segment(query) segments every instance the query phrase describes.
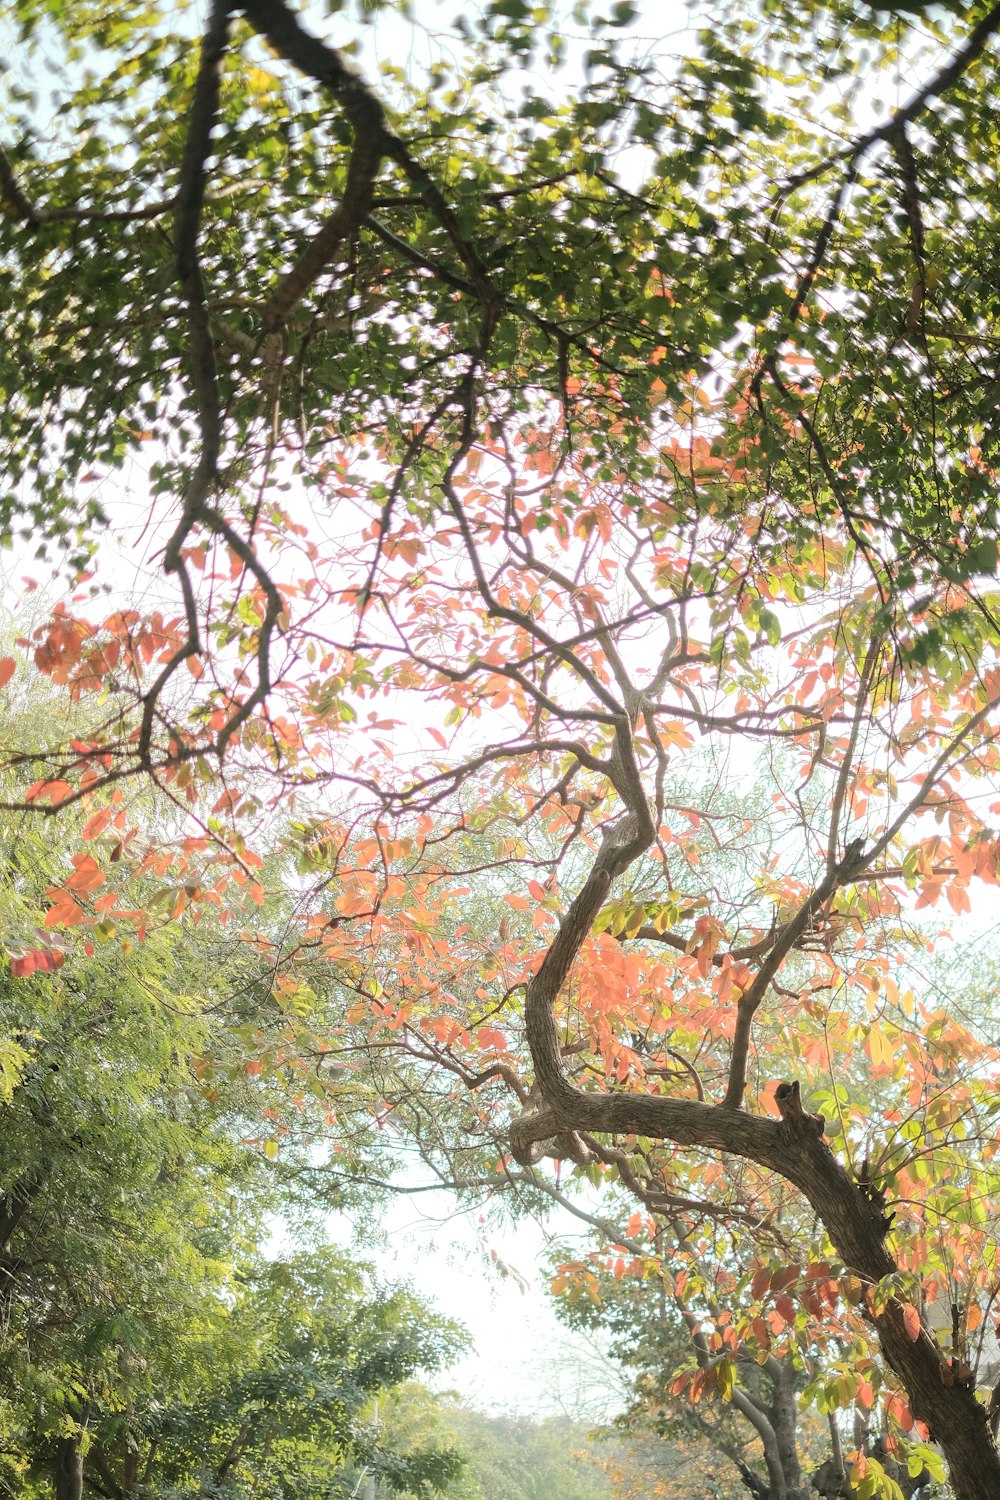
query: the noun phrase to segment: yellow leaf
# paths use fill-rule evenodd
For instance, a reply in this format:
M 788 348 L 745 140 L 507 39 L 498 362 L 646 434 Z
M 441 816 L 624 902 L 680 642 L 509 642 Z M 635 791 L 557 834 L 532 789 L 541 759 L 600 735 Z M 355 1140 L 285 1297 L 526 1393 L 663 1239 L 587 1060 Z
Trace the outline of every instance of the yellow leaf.
M 878 1027 L 873 1026 L 869 1030 L 863 1044 L 866 1053 L 874 1066 L 888 1068 L 892 1066 L 894 1059 L 894 1049 L 884 1032 Z

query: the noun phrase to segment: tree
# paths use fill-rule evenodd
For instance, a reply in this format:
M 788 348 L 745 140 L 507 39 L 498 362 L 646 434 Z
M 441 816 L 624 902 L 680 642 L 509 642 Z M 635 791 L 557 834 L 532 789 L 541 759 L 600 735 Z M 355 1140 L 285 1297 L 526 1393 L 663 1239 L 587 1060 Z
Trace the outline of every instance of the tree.
M 356 1493 L 359 1470 L 380 1476 L 390 1493 L 410 1492 L 423 1496 L 447 1492 L 463 1464 L 453 1447 L 424 1441 L 403 1452 L 386 1442 L 377 1415 L 377 1401 L 420 1370 L 433 1373 L 461 1347 L 460 1331 L 406 1290 L 372 1286 L 369 1271 L 328 1250 L 287 1260 L 261 1261 L 243 1273 L 241 1294 L 222 1331 L 208 1338 L 201 1361 L 202 1378 L 172 1401 L 153 1401 L 129 1434 L 146 1489 L 175 1498 L 204 1495 L 318 1497 Z M 115 1500 L 123 1500 L 130 1490 L 114 1482 L 111 1464 L 104 1457 L 100 1474 Z
M 573 1325 L 606 1329 L 612 1335 L 612 1353 L 627 1369 L 633 1384 L 633 1402 L 625 1417 L 629 1430 L 684 1440 L 696 1450 L 690 1462 L 722 1469 L 732 1465 L 732 1493 L 748 1493 L 760 1500 L 802 1488 L 807 1471 L 797 1398 L 806 1381 L 798 1349 L 767 1353 L 762 1363 L 727 1330 L 733 1319 L 731 1308 L 750 1290 L 729 1265 L 718 1265 L 711 1274 L 712 1246 L 703 1246 L 698 1256 L 688 1242 L 664 1258 L 673 1269 L 644 1277 L 626 1276 L 624 1261 L 607 1270 L 598 1254 L 581 1261 L 562 1258 L 554 1285 L 560 1296 L 560 1313 Z M 693 1264 L 691 1273 L 681 1268 L 686 1251 Z M 683 1493 L 686 1468 L 677 1478 L 678 1494 Z
M 652 1425 L 657 1432 L 692 1427 L 733 1461 L 752 1495 L 784 1495 L 807 1472 L 820 1495 L 844 1493 L 844 1452 L 852 1446 L 885 1469 L 905 1494 L 929 1482 L 930 1474 L 913 1451 L 908 1472 L 893 1434 L 898 1398 L 885 1399 L 888 1425 L 880 1424 L 882 1372 L 873 1360 L 868 1322 L 853 1311 L 862 1287 L 844 1282 L 840 1303 L 824 1243 L 787 1194 L 770 1195 L 762 1182 L 755 1190 L 758 1233 L 727 1238 L 707 1213 L 700 1225 L 667 1206 L 644 1221 L 613 1188 L 599 1218 L 577 1209 L 598 1233 L 589 1256 L 563 1251 L 553 1285 L 562 1314 L 572 1322 L 610 1330 L 614 1355 L 632 1374 L 635 1396 L 628 1423 Z M 934 1048 L 934 1097 L 917 1125 L 913 1074 L 905 1062 L 869 1071 L 872 1032 L 868 1030 L 861 1067 L 847 1055 L 831 1070 L 838 1081 L 813 1095 L 816 1105 L 838 1117 L 829 1133 L 846 1135 L 863 1180 L 872 1180 L 873 1119 L 894 1127 L 882 1148 L 887 1159 L 899 1158 L 897 1214 L 910 1213 L 920 1197 L 926 1217 L 910 1253 L 921 1270 L 920 1291 L 939 1339 L 950 1340 L 956 1362 L 975 1363 L 978 1386 L 996 1381 L 996 1337 L 986 1329 L 967 1254 L 976 1257 L 994 1234 L 995 1186 L 987 1173 L 968 1179 L 969 1154 L 947 1141 L 948 1134 L 976 1134 L 973 1120 L 954 1121 L 952 1091 L 977 1049 L 963 1050 L 961 1062 Z M 985 1020 L 992 1014 L 990 974 L 980 972 L 959 986 L 964 1013 Z M 955 984 L 957 964 L 923 963 L 920 976 L 927 999 Z M 822 1463 L 822 1431 L 817 1444 L 816 1407 L 827 1419 L 832 1450 Z M 650 1198 L 649 1183 L 632 1181 L 632 1193 Z M 824 1030 L 836 1021 L 836 1013 L 823 1012 Z M 992 1297 L 992 1269 L 981 1286 Z M 931 1036 L 946 1021 L 939 1011 Z
M 428 1435 L 465 1453 L 466 1469 L 459 1482 L 447 1491 L 458 1500 L 530 1500 L 558 1493 L 566 1500 L 604 1500 L 611 1492 L 588 1450 L 587 1433 L 583 1426 L 569 1427 L 560 1419 L 531 1420 L 525 1417 L 488 1415 L 461 1405 L 454 1393 L 439 1397 L 412 1385 L 396 1391 L 385 1407 L 385 1422 L 394 1442 L 405 1450 L 409 1444 L 426 1442 Z
M 872 126 L 831 122 L 826 98 L 804 79 L 818 53 L 832 78 L 851 85 L 866 47 L 884 70 L 898 54 L 902 21 L 809 6 L 722 19 L 666 82 L 623 38 L 631 6 L 595 18 L 583 94 L 565 107 L 530 89 L 523 105 L 504 100 L 503 72 L 536 55 L 546 17 L 506 0 L 486 8 L 469 91 L 400 84 L 392 110 L 279 0 L 214 7 L 195 72 L 190 49 L 143 12 L 143 28 L 77 5 L 24 4 L 17 19 L 24 38 L 72 51 L 92 70 L 65 104 L 70 127 L 88 138 L 41 148 L 27 98 L 3 168 L 3 444 L 36 526 L 71 535 L 96 510 L 78 492 L 141 453 L 164 511 L 163 566 L 177 603 L 146 613 L 61 608 L 31 641 L 36 667 L 78 694 L 116 686 L 106 722 L 85 742 L 52 740 L 22 801 L 52 810 L 151 774 L 202 817 L 177 888 L 224 899 L 226 877 L 254 889 L 261 805 L 295 802 L 302 864 L 317 870 L 317 892 L 294 939 L 274 948 L 282 967 L 321 958 L 350 991 L 338 1046 L 398 1049 L 401 1066 L 465 1089 L 477 1140 L 508 1133 L 512 1165 L 541 1191 L 546 1157 L 633 1185 L 639 1199 L 750 1229 L 757 1220 L 759 1170 L 803 1193 L 830 1238 L 831 1278 L 849 1303 L 854 1290 L 914 1418 L 943 1446 L 959 1500 L 986 1500 L 1000 1491 L 993 1404 L 976 1399 L 964 1329 L 940 1336 L 925 1313 L 946 1273 L 929 1253 L 943 1222 L 965 1309 L 990 1303 L 996 1060 L 971 1029 L 907 996 L 892 958 L 914 930 L 914 912 L 944 897 L 957 915 L 973 879 L 996 882 L 995 255 L 993 130 L 1000 7 L 945 8 L 925 47 L 916 26 L 904 36 L 925 81 L 896 109 Z M 837 1154 L 825 1141 L 826 1120 L 802 1102 L 823 1071 L 861 1047 L 874 1082 L 890 1076 L 908 1096 L 887 1137 L 861 1150 L 868 1124 L 832 1090 Z M 119 879 L 108 856 L 81 853 L 46 920 L 69 931 L 97 920 L 90 897 Z M 511 909 L 491 932 L 463 922 L 461 889 Z M 349 536 L 312 535 L 302 516 L 326 507 Z M 232 855 L 223 878 L 201 878 L 222 842 Z M 717 788 L 735 756 L 742 799 Z M 706 881 L 712 845 L 734 860 Z
M 292 1104 L 304 1126 L 319 1112 L 298 1080 L 261 1066 L 287 1030 L 276 1007 L 269 1008 L 267 968 L 206 924 L 157 923 L 147 909 L 145 941 L 123 952 L 106 918 L 79 947 L 64 944 L 42 925 L 46 888 L 63 862 L 64 850 L 30 817 L 3 814 L 5 862 L 0 894 L 9 964 L 0 987 L 3 1151 L 0 1166 L 0 1294 L 2 1301 L 4 1483 L 9 1492 L 81 1500 L 83 1496 L 330 1495 L 350 1462 L 384 1471 L 393 1487 L 442 1491 L 460 1464 L 452 1451 L 422 1447 L 404 1457 L 384 1442 L 369 1413 L 370 1402 L 415 1373 L 445 1364 L 460 1345 L 460 1331 L 406 1289 L 373 1286 L 369 1271 L 327 1248 L 278 1261 L 262 1255 L 279 1219 L 315 1241 L 324 1209 L 352 1202 L 351 1185 L 317 1170 L 315 1133 L 285 1141 L 280 1161 L 260 1122 Z M 157 894 L 154 883 L 132 892 L 146 907 Z M 146 823 L 157 821 L 146 798 Z
M 194 1064 L 208 1036 L 193 996 L 184 997 L 186 965 L 171 933 L 152 935 L 132 963 L 107 951 L 68 958 L 61 946 L 29 949 L 39 973 L 27 978 L 5 976 L 1 1005 L 9 1052 L 3 1105 L 2 1230 L 5 1394 L 22 1426 L 13 1450 L 33 1454 L 50 1469 L 58 1500 L 77 1500 L 84 1482 L 84 1442 L 105 1393 L 108 1419 L 128 1431 L 128 1412 L 154 1381 L 179 1380 L 192 1323 L 211 1322 L 226 1288 L 225 1245 L 262 1232 L 262 1213 L 278 1200 L 264 1188 L 256 1162 L 232 1128 L 241 1105 L 239 1084 L 220 1109 L 197 1086 Z M 6 941 L 14 943 L 54 854 L 27 829 L 7 840 L 4 909 Z M 13 973 L 28 963 L 24 955 L 11 963 Z
M 385 1440 L 377 1414 L 378 1400 L 420 1370 L 432 1372 L 456 1352 L 460 1332 L 407 1291 L 374 1286 L 366 1269 L 326 1249 L 284 1261 L 245 1258 L 209 1297 L 188 1296 L 186 1324 L 174 1316 L 173 1345 L 139 1352 L 134 1330 L 145 1314 L 140 1306 L 120 1306 L 116 1321 L 118 1367 L 99 1385 L 93 1360 L 74 1385 L 75 1405 L 63 1394 L 62 1437 L 41 1431 L 37 1379 L 12 1408 L 7 1447 L 22 1492 L 63 1497 L 101 1496 L 121 1500 L 152 1494 L 170 1500 L 198 1497 L 317 1496 L 355 1493 L 359 1476 L 371 1471 L 381 1479 L 387 1492 L 425 1496 L 448 1492 L 464 1461 L 453 1447 L 424 1441 L 401 1451 Z M 138 1386 L 128 1365 L 141 1360 L 144 1378 Z M 174 1271 L 194 1271 L 190 1257 Z M 33 1489 L 29 1474 L 41 1476 L 41 1488 Z
M 613 1354 L 632 1378 L 633 1402 L 619 1422 L 631 1434 L 654 1434 L 686 1455 L 680 1467 L 669 1463 L 674 1454 L 664 1451 L 663 1495 L 686 1495 L 692 1466 L 711 1477 L 721 1492 L 765 1500 L 812 1489 L 829 1500 L 850 1494 L 841 1409 L 854 1405 L 853 1446 L 874 1477 L 888 1475 L 907 1497 L 930 1480 L 928 1470 L 900 1463 L 894 1434 L 870 1429 L 877 1405 L 870 1352 L 838 1315 L 829 1267 L 817 1262 L 786 1267 L 778 1277 L 742 1268 L 732 1246 L 690 1235 L 660 1256 L 606 1261 L 602 1251 L 558 1265 L 554 1286 L 562 1315 L 573 1325 L 608 1330 Z M 765 1322 L 757 1308 L 763 1283 L 770 1282 L 776 1297 Z M 796 1252 L 808 1261 L 808 1239 Z M 816 1411 L 817 1399 L 827 1414 L 825 1422 Z M 736 1311 L 750 1306 L 752 1318 Z

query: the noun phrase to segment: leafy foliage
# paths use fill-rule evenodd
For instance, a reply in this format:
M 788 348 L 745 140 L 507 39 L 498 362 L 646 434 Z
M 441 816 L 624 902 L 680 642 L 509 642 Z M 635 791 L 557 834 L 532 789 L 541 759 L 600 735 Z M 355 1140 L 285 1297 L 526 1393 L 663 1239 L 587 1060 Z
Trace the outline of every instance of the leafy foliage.
M 149 488 L 169 603 L 105 608 L 99 577 L 21 637 L 36 669 L 94 708 L 86 739 L 52 732 L 10 753 L 11 805 L 49 812 L 83 803 L 80 841 L 49 886 L 41 940 L 15 955 L 15 972 L 54 973 L 68 945 L 151 930 L 144 883 L 174 920 L 234 912 L 269 980 L 256 1072 L 262 1088 L 292 1072 L 339 1107 L 409 1139 L 459 1192 L 493 1185 L 580 1207 L 614 1248 L 623 1234 L 575 1190 L 625 1188 L 641 1206 L 621 1274 L 664 1274 L 656 1237 L 669 1222 L 674 1244 L 722 1238 L 732 1338 L 766 1359 L 841 1340 L 846 1367 L 806 1387 L 822 1412 L 874 1404 L 913 1441 L 940 1440 L 960 1500 L 994 1500 L 1000 1484 L 987 1326 L 996 1294 L 996 1050 L 988 1027 L 916 993 L 939 902 L 959 923 L 998 874 L 995 285 L 998 6 L 956 4 L 905 15 L 838 3 L 722 9 L 671 64 L 632 34 L 635 8 L 578 12 L 567 37 L 544 7 L 491 3 L 420 79 L 387 69 L 379 91 L 280 0 L 212 6 L 198 56 L 155 7 L 126 13 L 24 0 L 13 16 L 22 45 L 74 64 L 49 130 L 42 103 L 14 87 L 7 108 L 0 230 L 0 444 L 12 482 L 1 522 L 69 539 L 79 560 L 123 478 Z M 151 775 L 187 820 L 174 838 L 143 838 L 124 789 Z M 279 811 L 297 870 L 277 921 L 266 886 Z M 860 1495 L 893 1492 L 886 1465 L 858 1445 L 851 1481 Z M 12 1104 L 34 1055 L 22 1026 L 0 1058 Z M 805 1199 L 823 1228 L 803 1247 L 781 1228 L 786 1204 Z M 695 1377 L 732 1400 L 737 1378 L 721 1346 Z M 900 101 L 868 118 L 851 102 L 868 76 Z M 264 1158 L 296 1149 L 284 1103 Z
M 607 1500 L 611 1489 L 600 1473 L 584 1427 L 571 1427 L 562 1419 L 531 1420 L 525 1417 L 486 1415 L 460 1404 L 455 1396 L 433 1397 L 419 1387 L 405 1386 L 393 1394 L 384 1411 L 385 1426 L 394 1443 L 405 1449 L 410 1443 L 426 1441 L 428 1436 L 458 1449 L 465 1456 L 466 1472 L 449 1486 L 448 1494 L 458 1500 L 542 1500 L 545 1495 L 558 1494 L 568 1500 Z
M 369 1411 L 372 1400 L 419 1371 L 445 1364 L 460 1345 L 459 1331 L 407 1290 L 373 1287 L 367 1269 L 328 1249 L 278 1260 L 262 1258 L 279 1213 L 301 1233 L 336 1196 L 312 1168 L 313 1140 L 288 1144 L 277 1163 L 258 1122 L 293 1092 L 279 1078 L 262 1079 L 246 1043 L 265 1037 L 263 1011 L 249 1030 L 230 991 L 247 967 L 239 948 L 226 969 L 217 930 L 168 924 L 125 952 L 106 931 L 70 953 L 54 939 L 27 955 L 58 954 L 58 964 L 12 960 L 0 997 L 5 1050 L 0 1235 L 3 1311 L 4 1478 L 12 1492 L 74 1500 L 81 1494 L 183 1496 L 330 1495 L 344 1479 L 345 1465 L 369 1464 L 398 1488 L 442 1491 L 460 1464 L 450 1450 L 418 1450 L 405 1457 L 385 1445 Z M 40 915 L 31 909 L 63 857 L 34 822 L 7 816 L 2 904 L 9 943 Z

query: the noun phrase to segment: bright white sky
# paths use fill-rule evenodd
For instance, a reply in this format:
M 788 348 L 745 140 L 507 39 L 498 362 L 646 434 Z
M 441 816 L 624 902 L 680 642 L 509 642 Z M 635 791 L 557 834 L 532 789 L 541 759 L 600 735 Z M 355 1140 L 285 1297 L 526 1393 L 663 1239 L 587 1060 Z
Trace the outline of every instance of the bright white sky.
M 624 1390 L 614 1366 L 602 1355 L 599 1343 L 574 1334 L 558 1321 L 548 1290 L 547 1259 L 553 1235 L 582 1244 L 582 1225 L 562 1210 L 543 1226 L 533 1219 L 497 1227 L 480 1224 L 477 1210 L 458 1211 L 449 1193 L 436 1192 L 397 1198 L 384 1221 L 385 1246 L 373 1246 L 370 1240 L 356 1244 L 360 1256 L 373 1262 L 385 1278 L 410 1278 L 416 1290 L 434 1301 L 440 1310 L 466 1325 L 474 1344 L 467 1355 L 433 1382 L 438 1389 L 456 1389 L 465 1403 L 538 1417 L 562 1413 L 575 1420 L 598 1422 L 608 1419 L 624 1406 Z M 337 1240 L 350 1226 L 334 1221 L 332 1227 Z

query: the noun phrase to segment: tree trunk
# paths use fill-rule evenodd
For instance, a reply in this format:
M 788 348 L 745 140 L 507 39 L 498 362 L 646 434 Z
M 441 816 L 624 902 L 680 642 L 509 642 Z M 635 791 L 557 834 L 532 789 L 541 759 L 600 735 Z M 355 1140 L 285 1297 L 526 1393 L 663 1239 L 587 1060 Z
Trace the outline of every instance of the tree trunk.
M 773 1398 L 772 1423 L 783 1475 L 787 1500 L 814 1500 L 802 1473 L 798 1449 L 798 1417 L 797 1394 L 798 1374 L 790 1360 L 778 1361 L 779 1369 L 777 1375 L 772 1375 Z
M 83 1492 L 84 1465 L 82 1452 L 78 1438 L 74 1436 L 59 1439 L 56 1450 L 55 1473 L 55 1500 L 82 1500 Z

